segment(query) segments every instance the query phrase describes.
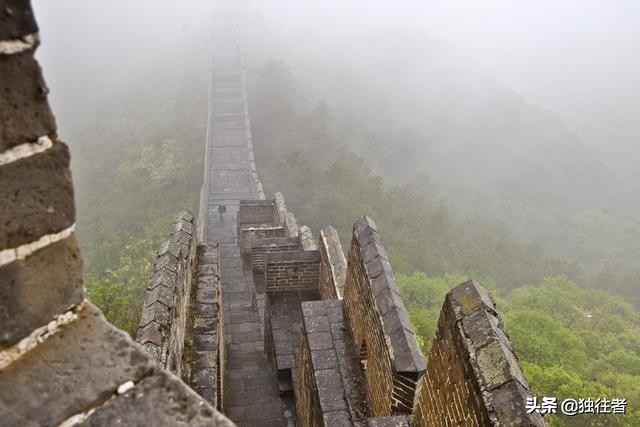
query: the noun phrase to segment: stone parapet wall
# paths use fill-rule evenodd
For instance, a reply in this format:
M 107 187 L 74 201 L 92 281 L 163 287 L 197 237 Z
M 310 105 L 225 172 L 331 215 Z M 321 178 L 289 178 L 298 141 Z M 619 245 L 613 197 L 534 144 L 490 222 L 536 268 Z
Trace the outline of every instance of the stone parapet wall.
M 136 340 L 164 367 L 180 376 L 182 367 L 182 356 L 193 273 L 195 269 L 197 240 L 194 216 L 187 212 L 180 213 L 172 226 L 170 237 L 160 248 L 157 252 L 157 257 L 154 263 L 153 274 L 147 286 L 147 293 L 142 311 L 140 324 Z
M 303 250 L 308 251 L 313 251 L 318 249 L 317 244 L 313 237 L 313 233 L 309 227 L 305 225 L 299 227 L 299 233 L 300 243 Z
M 276 204 L 274 200 L 240 200 L 237 215 L 237 223 L 238 227 L 247 224 L 278 223 L 278 215 L 276 211 Z
M 296 218 L 293 213 L 287 211 L 283 195 L 279 191 L 275 195 L 274 199 L 276 206 L 277 218 L 278 222 L 285 224 L 289 237 L 294 238 L 299 237 L 299 229 Z
M 298 382 L 295 389 L 296 401 L 296 413 L 298 422 L 303 426 L 316 427 L 324 427 L 322 410 L 320 403 L 319 395 L 315 380 L 315 375 L 313 362 L 307 334 L 303 328 L 301 335 L 300 362 Z
M 260 241 L 261 239 L 276 238 L 284 238 L 287 234 L 284 225 L 277 223 L 267 223 L 263 224 L 247 224 L 240 227 L 238 235 L 241 254 L 247 256 L 251 255 L 251 249 L 253 244 Z
M 245 120 L 245 124 L 248 150 L 249 154 L 251 181 L 252 188 L 258 199 L 263 200 L 266 198 L 262 183 L 258 175 L 255 162 L 249 112 L 247 100 L 248 99 L 246 85 L 247 80 L 244 63 L 244 52 L 242 46 L 238 46 L 240 60 L 241 82 L 243 97 L 242 104 L 243 102 L 243 109 Z
M 220 259 L 217 245 L 201 244 L 197 248 L 197 277 L 195 283 L 194 294 L 191 299 L 191 321 L 188 339 L 190 343 L 188 364 L 189 371 L 188 376 L 184 375 L 193 389 L 215 407 L 222 410 L 223 406 L 225 353 L 223 308 L 220 274 Z
M 319 251 L 289 251 L 285 252 L 275 252 L 267 254 L 265 273 L 265 288 L 267 293 L 272 293 L 302 291 L 318 292 L 320 269 L 320 255 Z
M 540 414 L 527 414 L 524 406 L 527 398 L 534 395 L 523 375 L 512 345 L 505 331 L 494 302 L 485 288 L 470 280 L 451 290 L 446 297 L 433 341 L 427 372 L 420 381 L 418 394 L 416 398 L 414 420 L 420 426 L 471 425 L 476 426 L 497 425 L 542 426 L 546 424 Z
M 298 238 L 277 237 L 275 238 L 266 238 L 253 241 L 251 249 L 251 262 L 252 270 L 256 273 L 263 273 L 266 265 L 267 254 L 274 252 L 295 251 L 300 249 L 300 242 Z
M 426 369 L 425 361 L 420 351 L 403 302 L 399 294 L 396 282 L 383 245 L 374 222 L 367 217 L 363 217 L 354 224 L 353 233 L 349 255 L 346 281 L 344 289 L 344 302 L 350 329 L 362 361 L 366 366 L 365 374 L 370 402 L 374 416 L 386 416 L 411 412 L 416 384 L 419 377 Z
M 333 299 L 342 298 L 343 291 L 346 278 L 347 264 L 337 231 L 332 226 L 325 226 L 320 232 L 319 244 L 321 257 L 319 288 L 320 294 L 322 299 Z

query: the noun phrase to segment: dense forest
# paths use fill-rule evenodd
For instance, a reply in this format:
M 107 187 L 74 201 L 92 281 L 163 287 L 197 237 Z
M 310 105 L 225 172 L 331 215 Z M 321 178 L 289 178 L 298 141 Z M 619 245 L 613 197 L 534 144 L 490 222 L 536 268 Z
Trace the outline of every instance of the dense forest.
M 549 417 L 555 426 L 640 426 L 640 263 L 640 231 L 637 168 L 620 168 L 620 159 L 611 159 L 570 131 L 559 116 L 532 104 L 467 63 L 452 47 L 419 31 L 383 30 L 357 40 L 340 52 L 296 47 L 279 48 L 275 33 L 261 39 L 247 37 L 248 92 L 258 170 L 268 193 L 283 192 L 289 209 L 315 232 L 326 223 L 336 227 L 347 251 L 353 222 L 363 213 L 372 217 L 378 225 L 425 355 L 429 348 L 445 292 L 470 276 L 491 290 L 527 376 L 539 396 L 627 398 L 629 405 L 627 417 Z M 61 137 L 71 145 L 78 212 L 78 234 L 82 245 L 88 294 L 112 323 L 135 335 L 153 254 L 166 235 L 171 217 L 183 208 L 195 210 L 202 177 L 204 140 L 206 130 L 207 44 L 186 36 L 174 46 L 142 53 L 145 63 L 113 76 L 87 73 L 79 80 L 43 63 L 50 84 Z M 102 65 L 107 71 L 118 54 L 105 51 Z M 415 53 L 408 67 L 405 51 Z M 91 94 L 101 102 L 85 101 Z

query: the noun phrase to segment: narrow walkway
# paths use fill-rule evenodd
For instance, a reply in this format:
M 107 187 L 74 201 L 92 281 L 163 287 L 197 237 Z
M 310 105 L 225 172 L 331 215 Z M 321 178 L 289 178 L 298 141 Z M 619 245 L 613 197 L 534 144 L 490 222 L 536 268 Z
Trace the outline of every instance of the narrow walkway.
M 210 171 L 207 242 L 218 242 L 221 260 L 221 271 L 225 340 L 227 347 L 224 387 L 224 413 L 239 426 L 294 426 L 294 415 L 291 403 L 280 399 L 275 370 L 267 360 L 264 350 L 264 341 L 254 297 L 251 270 L 244 265 L 237 242 L 236 216 L 240 200 L 258 198 L 252 188 L 248 145 L 247 121 L 245 117 L 244 96 L 240 57 L 237 49 L 229 33 L 213 41 L 213 61 L 209 132 Z M 226 205 L 226 213 L 221 221 L 217 210 L 220 204 Z

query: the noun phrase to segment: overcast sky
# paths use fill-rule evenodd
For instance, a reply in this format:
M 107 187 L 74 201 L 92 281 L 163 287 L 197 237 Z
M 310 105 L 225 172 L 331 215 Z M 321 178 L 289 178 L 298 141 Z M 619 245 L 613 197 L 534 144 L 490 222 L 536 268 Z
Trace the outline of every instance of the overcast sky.
M 572 128 L 617 124 L 628 127 L 631 121 L 638 122 L 640 107 L 640 2 L 633 0 L 547 0 L 525 1 L 503 0 L 456 0 L 338 1 L 248 0 L 247 4 L 281 25 L 297 30 L 333 33 L 365 32 L 380 26 L 422 27 L 433 35 L 453 43 L 478 66 L 490 72 L 500 81 L 525 96 L 528 100 L 560 113 Z
M 626 139 L 637 139 L 640 126 L 640 2 L 635 0 L 456 0 L 397 0 L 393 1 L 371 0 L 241 0 L 233 3 L 243 5 L 249 15 L 262 15 L 270 25 L 278 25 L 282 31 L 315 33 L 315 37 L 362 34 L 382 26 L 419 27 L 455 45 L 479 67 L 488 71 L 500 81 L 523 95 L 530 101 L 561 114 L 570 127 L 579 131 L 602 131 L 602 135 L 615 135 L 618 126 Z M 204 27 L 211 2 L 200 0 L 129 1 L 117 0 L 35 0 L 34 4 L 44 37 L 44 44 L 39 54 L 48 74 L 55 76 L 85 58 L 99 73 L 101 50 L 120 49 L 129 56 L 133 44 L 143 53 L 169 42 L 188 26 L 192 35 Z M 65 44 L 76 51 L 62 59 L 56 50 L 47 48 L 55 43 L 58 47 Z M 46 55 L 51 52 L 57 54 L 55 59 Z

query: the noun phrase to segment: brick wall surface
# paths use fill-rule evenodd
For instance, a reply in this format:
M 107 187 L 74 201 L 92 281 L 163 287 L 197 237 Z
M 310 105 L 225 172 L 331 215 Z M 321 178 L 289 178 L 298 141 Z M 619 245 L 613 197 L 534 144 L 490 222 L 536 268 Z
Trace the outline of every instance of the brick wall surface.
M 249 256 L 251 252 L 251 248 L 253 244 L 261 239 L 265 239 L 279 237 L 286 237 L 287 233 L 286 229 L 282 224 L 276 223 L 267 223 L 263 224 L 246 224 L 240 227 L 238 237 L 239 235 L 239 241 L 241 254 L 244 255 Z
M 527 414 L 524 406 L 527 397 L 534 396 L 522 373 L 510 341 L 504 329 L 492 298 L 483 287 L 472 281 L 468 281 L 451 290 L 446 296 L 430 354 L 427 372 L 420 381 L 418 394 L 416 399 L 414 419 L 418 426 L 474 425 L 543 426 L 545 420 L 538 414 Z
M 193 215 L 187 212 L 180 213 L 172 225 L 170 237 L 158 250 L 153 273 L 147 287 L 147 293 L 142 311 L 140 325 L 136 340 L 164 367 L 179 375 L 181 375 L 183 346 L 186 328 L 187 312 L 189 306 L 192 281 L 196 263 L 196 230 Z
M 368 387 L 369 398 L 374 416 L 384 416 L 411 412 L 416 381 L 426 368 L 424 359 L 420 351 L 403 302 L 399 295 L 396 282 L 383 245 L 374 222 L 367 217 L 363 217 L 354 224 L 352 240 L 348 258 L 347 276 L 344 291 L 345 308 L 352 335 L 366 367 L 365 374 Z
M 276 205 L 274 200 L 241 200 L 237 214 L 237 220 L 238 228 L 245 224 L 278 223 L 278 216 L 276 210 Z
M 346 278 L 347 262 L 336 230 L 330 226 L 326 226 L 320 232 L 319 245 L 321 256 L 320 275 L 319 284 L 321 299 L 332 299 L 341 298 Z
M 255 273 L 263 273 L 266 265 L 267 254 L 272 252 L 295 251 L 300 249 L 300 242 L 298 238 L 277 237 L 275 238 L 266 238 L 253 241 L 251 249 L 251 264 L 252 268 Z
M 277 252 L 267 254 L 265 274 L 265 288 L 267 293 L 289 292 L 296 291 L 313 291 L 318 292 L 319 281 L 320 257 L 319 251 L 289 251 L 287 252 Z

